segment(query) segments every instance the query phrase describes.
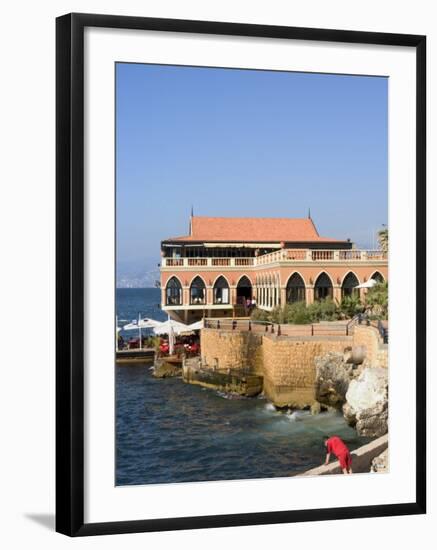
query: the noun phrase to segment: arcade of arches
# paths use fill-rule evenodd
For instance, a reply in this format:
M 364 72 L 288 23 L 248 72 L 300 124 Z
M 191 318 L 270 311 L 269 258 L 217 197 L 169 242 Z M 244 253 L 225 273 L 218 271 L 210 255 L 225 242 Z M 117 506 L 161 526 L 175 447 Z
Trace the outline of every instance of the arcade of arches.
M 279 274 L 271 274 L 256 276 L 255 293 L 257 305 L 262 308 L 271 308 L 279 306 L 282 304 L 292 304 L 298 302 L 302 302 L 311 303 L 315 301 L 326 299 L 334 299 L 339 301 L 343 298 L 348 297 L 353 297 L 364 299 L 365 293 L 365 289 L 356 287 L 360 285 L 360 281 L 354 273 L 350 271 L 345 276 L 342 282 L 338 280 L 334 284 L 330 276 L 325 272 L 320 273 L 314 281 L 310 280 L 309 284 L 305 284 L 303 277 L 297 272 L 292 273 L 288 279 L 285 288 L 281 287 L 280 282 Z M 381 273 L 375 272 L 369 278 L 381 283 L 385 280 Z
M 258 307 L 270 309 L 285 304 L 292 304 L 298 302 L 311 303 L 318 300 L 329 299 L 340 300 L 346 297 L 355 297 L 363 299 L 365 294 L 365 289 L 358 288 L 360 281 L 355 273 L 351 271 L 347 272 L 342 279 L 338 277 L 334 280 L 327 272 L 321 271 L 314 280 L 310 277 L 306 279 L 298 272 L 291 273 L 286 282 L 282 283 L 279 272 L 274 272 L 255 275 L 251 280 L 248 275 L 242 275 L 237 281 L 229 283 L 227 278 L 223 275 L 218 275 L 214 281 L 203 278 L 199 275 L 194 276 L 191 283 L 185 282 L 184 288 L 178 278 L 174 276 L 169 278 L 163 292 L 166 306 L 201 305 L 222 305 L 245 304 L 254 297 Z M 376 271 L 368 277 L 382 283 L 385 279 L 381 272 Z M 361 282 L 366 282 L 364 276 Z

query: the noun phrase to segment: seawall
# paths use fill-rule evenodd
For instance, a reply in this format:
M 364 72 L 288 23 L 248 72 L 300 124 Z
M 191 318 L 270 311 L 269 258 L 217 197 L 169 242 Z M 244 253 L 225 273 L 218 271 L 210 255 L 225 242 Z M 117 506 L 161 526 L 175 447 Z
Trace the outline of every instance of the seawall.
M 376 327 L 364 325 L 357 325 L 354 327 L 353 340 L 353 346 L 363 346 L 366 351 L 366 358 L 371 367 L 377 367 L 388 368 L 388 344 L 384 344 Z
M 351 344 L 351 337 L 321 337 L 317 339 L 310 337 L 277 337 L 273 335 L 263 336 L 263 355 L 264 393 L 276 406 L 281 407 L 303 408 L 311 405 L 316 401 L 315 392 L 316 369 L 314 360 L 316 356 L 323 355 L 329 352 L 343 352 L 344 348 Z
M 362 346 L 369 361 L 372 366 L 387 366 L 387 349 L 381 345 L 378 331 L 373 327 L 361 326 L 355 328 L 354 334 L 349 336 L 280 336 L 268 333 L 255 333 L 248 331 L 229 330 L 208 328 L 201 331 L 201 341 L 202 365 L 207 368 L 223 370 L 228 369 L 243 369 L 248 372 L 264 377 L 263 392 L 278 407 L 301 408 L 311 406 L 315 403 L 315 390 L 316 376 L 315 357 L 331 352 L 343 353 L 347 347 Z

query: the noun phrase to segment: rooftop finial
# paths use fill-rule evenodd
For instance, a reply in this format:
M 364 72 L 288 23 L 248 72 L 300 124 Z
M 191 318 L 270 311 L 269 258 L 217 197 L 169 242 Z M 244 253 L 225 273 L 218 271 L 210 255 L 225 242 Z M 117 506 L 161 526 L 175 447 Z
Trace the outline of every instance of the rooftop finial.
M 192 235 L 192 221 L 194 214 L 194 209 L 192 204 L 191 209 L 191 210 L 189 222 L 189 235 Z
M 311 219 L 311 215 L 310 208 L 308 208 L 308 219 Z

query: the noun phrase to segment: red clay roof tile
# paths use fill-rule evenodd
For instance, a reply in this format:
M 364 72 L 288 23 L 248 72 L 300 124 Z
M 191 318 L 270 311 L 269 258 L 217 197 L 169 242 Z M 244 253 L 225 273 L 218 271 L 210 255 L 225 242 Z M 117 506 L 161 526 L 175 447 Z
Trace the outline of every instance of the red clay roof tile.
M 232 242 L 340 242 L 346 242 L 320 236 L 311 218 L 234 218 L 193 216 L 191 220 L 191 235 L 165 239 L 171 241 Z

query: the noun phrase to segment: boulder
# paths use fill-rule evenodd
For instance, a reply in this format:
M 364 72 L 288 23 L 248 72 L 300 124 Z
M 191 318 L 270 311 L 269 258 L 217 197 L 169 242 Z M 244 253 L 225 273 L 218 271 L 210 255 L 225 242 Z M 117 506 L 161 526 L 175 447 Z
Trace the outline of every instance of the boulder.
M 355 426 L 359 435 L 369 437 L 379 437 L 388 432 L 388 374 L 387 369 L 381 368 L 365 368 L 357 379 L 351 381 L 346 394 L 346 402 L 343 408 L 344 417 L 350 425 Z
M 153 376 L 157 378 L 182 377 L 182 370 L 181 368 L 170 363 L 162 362 L 156 364 L 153 372 Z
M 366 350 L 365 346 L 354 346 L 345 348 L 343 355 L 344 362 L 355 366 L 362 365 L 366 358 Z
M 339 409 L 341 409 L 346 400 L 345 396 L 354 373 L 352 365 L 344 362 L 343 354 L 330 352 L 325 355 L 321 356 L 315 358 L 316 374 L 316 399 L 320 404 Z

